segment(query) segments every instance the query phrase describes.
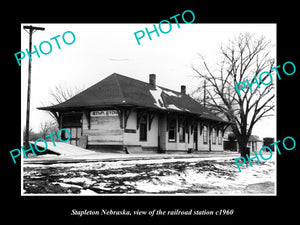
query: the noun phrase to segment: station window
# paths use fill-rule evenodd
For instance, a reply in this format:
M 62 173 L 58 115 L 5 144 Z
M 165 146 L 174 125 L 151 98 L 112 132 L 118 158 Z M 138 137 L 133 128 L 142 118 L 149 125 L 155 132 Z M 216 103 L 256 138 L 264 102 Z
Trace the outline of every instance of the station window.
M 206 144 L 208 143 L 208 130 L 206 126 L 204 126 L 203 131 L 203 143 Z
M 184 122 L 180 122 L 179 125 L 179 142 L 185 142 L 185 126 Z
M 223 132 L 219 131 L 218 136 L 218 144 L 221 145 L 222 145 L 222 133 Z
M 140 120 L 139 131 L 140 137 L 140 141 L 147 141 L 147 115 L 143 115 Z
M 176 133 L 177 135 L 176 130 L 176 119 L 174 119 L 170 121 L 169 124 L 168 138 L 169 142 L 176 142 Z
M 61 116 L 61 127 L 69 130 L 71 136 L 69 141 L 67 142 L 70 143 L 70 144 L 78 146 L 79 144 L 79 140 L 82 135 L 82 113 L 76 112 L 72 113 L 63 113 Z M 61 134 L 62 139 L 65 140 L 69 138 L 68 135 L 68 134 L 64 129 L 63 132 Z
M 216 131 L 214 128 L 212 131 L 212 144 L 216 144 Z

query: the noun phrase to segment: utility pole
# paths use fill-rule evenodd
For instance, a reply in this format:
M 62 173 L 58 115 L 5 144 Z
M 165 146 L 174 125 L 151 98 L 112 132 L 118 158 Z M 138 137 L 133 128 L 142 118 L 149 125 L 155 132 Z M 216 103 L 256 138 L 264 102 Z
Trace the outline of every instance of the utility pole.
M 23 145 L 27 151 L 28 147 L 29 149 L 29 129 L 30 111 L 30 101 L 31 83 L 31 61 L 29 57 L 28 74 L 28 80 L 27 99 L 27 103 L 26 120 L 26 124 L 24 141 Z M 32 35 L 36 30 L 40 30 L 44 31 L 45 29 L 46 28 L 38 27 L 34 27 L 30 25 L 31 26 L 23 26 L 23 28 L 28 34 L 29 33 L 29 50 L 30 54 L 32 50 Z M 26 29 L 30 30 L 29 31 L 29 32 L 27 31 Z
M 204 80 L 204 107 L 206 107 L 206 80 Z
M 207 128 L 208 130 L 208 137 L 209 151 L 211 151 L 211 133 L 212 129 L 210 125 L 209 124 Z M 204 80 L 204 97 L 203 104 L 205 108 L 206 106 L 206 80 Z

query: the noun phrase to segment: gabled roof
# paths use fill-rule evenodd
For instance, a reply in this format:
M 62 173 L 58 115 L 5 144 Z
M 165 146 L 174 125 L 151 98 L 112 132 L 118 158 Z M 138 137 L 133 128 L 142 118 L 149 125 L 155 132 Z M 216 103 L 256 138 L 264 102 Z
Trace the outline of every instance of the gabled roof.
M 155 87 L 148 83 L 131 78 L 115 73 L 111 74 L 111 75 L 64 102 L 56 105 L 44 107 L 39 107 L 38 109 L 44 110 L 63 111 L 90 108 L 97 108 L 113 106 L 131 106 L 142 107 L 166 111 L 174 111 L 195 114 L 203 118 L 226 122 L 212 113 L 206 108 L 189 96 L 163 87 L 157 86 Z
M 248 138 L 248 142 L 262 142 L 257 135 L 250 135 L 249 140 Z

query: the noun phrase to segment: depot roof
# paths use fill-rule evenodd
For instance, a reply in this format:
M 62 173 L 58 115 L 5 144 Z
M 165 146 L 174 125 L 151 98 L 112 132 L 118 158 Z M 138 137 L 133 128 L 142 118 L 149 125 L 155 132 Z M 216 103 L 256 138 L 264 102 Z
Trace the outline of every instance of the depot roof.
M 37 108 L 42 110 L 59 111 L 77 110 L 98 108 L 128 106 L 139 108 L 144 108 L 153 109 L 161 111 L 169 111 L 196 114 L 202 118 L 226 122 L 215 115 L 209 110 L 196 101 L 187 94 L 175 91 L 138 80 L 122 75 L 114 73 L 66 101 L 56 105 Z

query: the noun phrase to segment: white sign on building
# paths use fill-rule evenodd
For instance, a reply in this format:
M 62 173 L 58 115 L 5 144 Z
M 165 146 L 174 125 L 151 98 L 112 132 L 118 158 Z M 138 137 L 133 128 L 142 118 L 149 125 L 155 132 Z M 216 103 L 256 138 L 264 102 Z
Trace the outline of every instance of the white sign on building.
M 90 116 L 93 117 L 109 116 L 118 116 L 118 112 L 115 110 L 106 110 L 104 111 L 91 111 L 91 112 Z

